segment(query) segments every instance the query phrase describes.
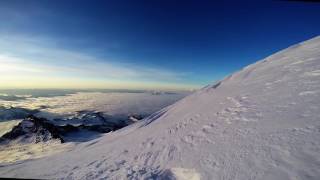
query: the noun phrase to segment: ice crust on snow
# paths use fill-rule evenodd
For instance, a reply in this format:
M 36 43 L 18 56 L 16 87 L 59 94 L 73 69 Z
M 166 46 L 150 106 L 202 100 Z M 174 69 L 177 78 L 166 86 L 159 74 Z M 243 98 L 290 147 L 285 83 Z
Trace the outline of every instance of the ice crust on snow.
M 244 68 L 221 81 L 218 85 L 210 85 L 142 120 L 122 129 L 105 135 L 97 139 L 76 145 L 72 150 L 35 160 L 3 165 L 0 168 L 0 176 L 7 177 L 77 179 L 160 179 L 164 177 L 180 179 L 186 178 L 201 179 L 236 179 L 240 180 L 261 179 L 306 179 L 317 180 L 320 176 L 320 91 L 320 80 L 319 76 L 320 66 L 320 36 L 290 47 Z

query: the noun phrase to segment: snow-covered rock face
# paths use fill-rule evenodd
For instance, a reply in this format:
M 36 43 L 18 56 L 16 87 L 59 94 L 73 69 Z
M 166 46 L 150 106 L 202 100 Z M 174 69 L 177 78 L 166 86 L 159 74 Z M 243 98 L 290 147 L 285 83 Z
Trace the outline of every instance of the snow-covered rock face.
M 111 131 L 115 131 L 129 125 L 142 119 L 142 117 L 138 116 L 128 117 L 125 119 L 116 118 L 109 116 L 107 116 L 100 112 L 82 111 L 75 114 L 76 115 L 71 116 L 66 119 L 59 119 L 49 120 L 44 118 L 40 118 L 32 115 L 24 119 L 20 123 L 1 135 L 0 138 L 0 142 L 5 142 L 8 144 L 12 144 L 11 141 L 15 141 L 15 143 L 28 143 L 26 142 L 33 143 L 46 142 L 52 139 L 58 139 L 62 143 L 63 143 L 69 140 L 78 141 L 84 141 L 85 139 L 89 140 L 92 138 L 90 137 L 85 138 L 89 130 L 92 136 L 95 132 L 96 136 L 100 133 L 107 133 Z M 77 140 L 76 136 L 80 136 Z
M 0 137 L 0 142 L 11 143 L 10 141 L 14 140 L 16 141 L 15 143 L 19 142 L 20 143 L 34 143 L 45 142 L 49 141 L 53 139 L 56 139 L 62 142 L 64 142 L 63 138 L 62 137 L 59 132 L 59 129 L 55 126 L 44 119 L 39 118 L 32 116 L 30 116 L 22 121 L 10 131 Z
M 56 155 L 32 161 L 0 167 L 0 176 L 15 177 L 85 179 L 96 179 L 100 178 L 119 179 L 159 179 L 163 178 L 178 179 L 188 178 L 199 179 L 236 179 L 240 180 L 257 179 L 318 179 L 320 175 L 320 90 L 320 36 L 279 52 L 245 68 L 214 85 L 208 86 L 143 120 L 121 130 L 106 135 L 98 139 L 77 145 L 73 150 Z

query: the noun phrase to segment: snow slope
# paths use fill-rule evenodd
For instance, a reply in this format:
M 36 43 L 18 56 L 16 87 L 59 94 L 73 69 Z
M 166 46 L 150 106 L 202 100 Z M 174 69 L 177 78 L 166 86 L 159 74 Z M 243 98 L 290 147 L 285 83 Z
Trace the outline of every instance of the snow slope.
M 234 179 L 242 180 L 257 179 L 319 179 L 320 173 L 320 36 L 290 47 L 249 66 L 217 83 L 206 87 L 141 121 L 118 131 L 106 134 L 102 137 L 76 146 L 72 150 L 39 159 L 0 166 L 0 177 L 48 178 L 85 179 L 97 179 L 101 178 L 118 179 Z

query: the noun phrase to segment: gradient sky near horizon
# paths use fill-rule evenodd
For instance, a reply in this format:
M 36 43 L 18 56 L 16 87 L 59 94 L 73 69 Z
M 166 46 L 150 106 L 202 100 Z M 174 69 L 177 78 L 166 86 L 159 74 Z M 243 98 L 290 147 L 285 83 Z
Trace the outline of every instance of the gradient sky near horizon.
M 0 0 L 0 88 L 94 88 L 139 89 L 190 89 L 197 88 L 213 82 L 243 67 L 291 45 L 317 36 L 320 32 L 320 3 L 289 1 L 229 1 L 153 0 L 126 0 L 85 1 L 79 0 L 69 1 L 35 0 Z

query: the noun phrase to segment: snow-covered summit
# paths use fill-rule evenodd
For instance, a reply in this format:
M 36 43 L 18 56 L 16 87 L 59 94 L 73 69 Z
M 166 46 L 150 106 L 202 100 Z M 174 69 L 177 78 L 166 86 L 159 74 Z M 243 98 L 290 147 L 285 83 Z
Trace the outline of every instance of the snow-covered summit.
M 72 150 L 36 160 L 22 162 L 14 164 L 5 164 L 0 167 L 0 176 L 10 177 L 41 178 L 92 179 L 106 178 L 113 179 L 238 179 L 319 179 L 320 173 L 320 36 L 290 47 L 253 64 L 215 84 L 204 88 L 168 107 L 132 125 L 89 142 L 79 144 Z

